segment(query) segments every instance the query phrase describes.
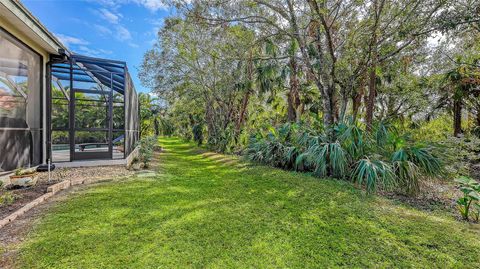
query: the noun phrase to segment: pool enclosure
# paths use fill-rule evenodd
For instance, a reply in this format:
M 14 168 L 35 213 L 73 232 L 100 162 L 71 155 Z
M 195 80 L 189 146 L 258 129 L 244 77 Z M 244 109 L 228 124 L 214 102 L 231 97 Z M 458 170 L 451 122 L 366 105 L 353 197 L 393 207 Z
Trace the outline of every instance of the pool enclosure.
M 47 87 L 47 96 L 50 114 L 47 119 L 51 129 L 48 135 L 48 154 L 53 162 L 64 162 L 93 159 L 124 159 L 132 152 L 139 137 L 138 127 L 139 117 L 137 94 L 134 87 L 125 62 L 119 61 L 95 58 L 74 54 L 69 55 L 65 52 L 53 58 L 47 66 L 47 77 L 51 78 Z
M 50 160 L 54 162 L 65 162 L 58 166 L 72 166 L 108 164 L 126 164 L 134 158 L 133 150 L 139 135 L 139 117 L 137 96 L 125 62 L 84 56 L 72 52 L 52 33 L 19 0 L 0 0 L 0 178 L 14 170 L 21 167 L 34 167 Z M 85 161 L 99 159 L 111 161 Z

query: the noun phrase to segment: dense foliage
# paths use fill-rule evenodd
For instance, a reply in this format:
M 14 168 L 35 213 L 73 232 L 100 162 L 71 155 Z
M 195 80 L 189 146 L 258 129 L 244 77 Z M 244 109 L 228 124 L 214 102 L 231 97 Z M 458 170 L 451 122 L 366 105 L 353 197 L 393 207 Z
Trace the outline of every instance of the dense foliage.
M 416 194 L 419 190 L 419 179 L 440 175 L 443 171 L 441 162 L 430 145 L 411 140 L 408 136 L 399 134 L 394 128 L 390 128 L 380 122 L 372 133 L 366 132 L 356 125 L 338 124 L 330 131 L 317 132 L 295 124 L 286 124 L 276 129 L 272 129 L 264 134 L 260 133 L 251 139 L 246 151 L 247 157 L 251 160 L 278 167 L 300 171 L 307 171 L 321 177 L 331 177 L 349 180 L 364 186 L 368 192 L 375 191 L 378 187 L 391 188 L 396 187 L 408 194 Z
M 389 0 L 270 0 L 224 0 L 220 1 L 202 0 L 191 1 L 173 0 L 164 2 L 175 7 L 176 13 L 167 18 L 158 33 L 158 40 L 145 55 L 140 71 L 141 80 L 161 101 L 162 119 L 169 123 L 164 130 L 220 152 L 243 153 L 253 160 L 282 168 L 310 172 L 322 177 L 326 176 L 351 180 L 371 191 L 379 187 L 398 189 L 408 194 L 417 194 L 423 179 L 472 174 L 471 166 L 479 162 L 477 143 L 480 132 L 480 14 L 478 1 L 422 0 L 393 1 Z

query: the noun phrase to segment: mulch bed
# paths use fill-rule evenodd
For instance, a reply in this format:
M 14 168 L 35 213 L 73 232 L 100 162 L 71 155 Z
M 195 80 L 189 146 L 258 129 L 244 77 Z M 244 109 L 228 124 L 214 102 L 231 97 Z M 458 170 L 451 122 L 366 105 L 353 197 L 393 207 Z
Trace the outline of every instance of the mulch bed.
M 0 220 L 8 216 L 35 199 L 46 193 L 49 186 L 54 184 L 59 181 L 53 181 L 49 182 L 45 181 L 41 181 L 34 186 L 26 188 L 8 190 L 0 189 L 0 195 L 10 192 L 15 198 L 13 204 L 7 205 L 0 205 Z

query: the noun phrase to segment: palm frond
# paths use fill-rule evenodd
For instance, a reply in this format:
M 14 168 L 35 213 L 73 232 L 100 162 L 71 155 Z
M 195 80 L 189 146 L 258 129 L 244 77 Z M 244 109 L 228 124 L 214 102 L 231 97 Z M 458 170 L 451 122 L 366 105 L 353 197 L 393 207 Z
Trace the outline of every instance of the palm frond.
M 364 185 L 369 193 L 373 192 L 380 187 L 388 188 L 396 185 L 395 178 L 392 168 L 388 163 L 378 160 L 370 160 L 369 158 L 365 158 L 358 161 L 354 170 L 352 174 L 352 180 L 360 185 Z

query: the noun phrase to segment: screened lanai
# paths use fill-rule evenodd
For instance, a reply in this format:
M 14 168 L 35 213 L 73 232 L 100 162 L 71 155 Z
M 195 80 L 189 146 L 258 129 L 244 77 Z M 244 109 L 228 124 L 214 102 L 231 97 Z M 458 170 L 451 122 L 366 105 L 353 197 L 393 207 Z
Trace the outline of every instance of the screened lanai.
M 95 58 L 74 54 L 54 58 L 48 68 L 51 79 L 49 87 L 50 113 L 49 119 L 51 128 L 49 154 L 53 162 L 66 162 L 78 160 L 99 159 L 122 159 L 127 157 L 132 151 L 139 137 L 138 126 L 138 109 L 137 94 L 134 87 L 125 62 Z

